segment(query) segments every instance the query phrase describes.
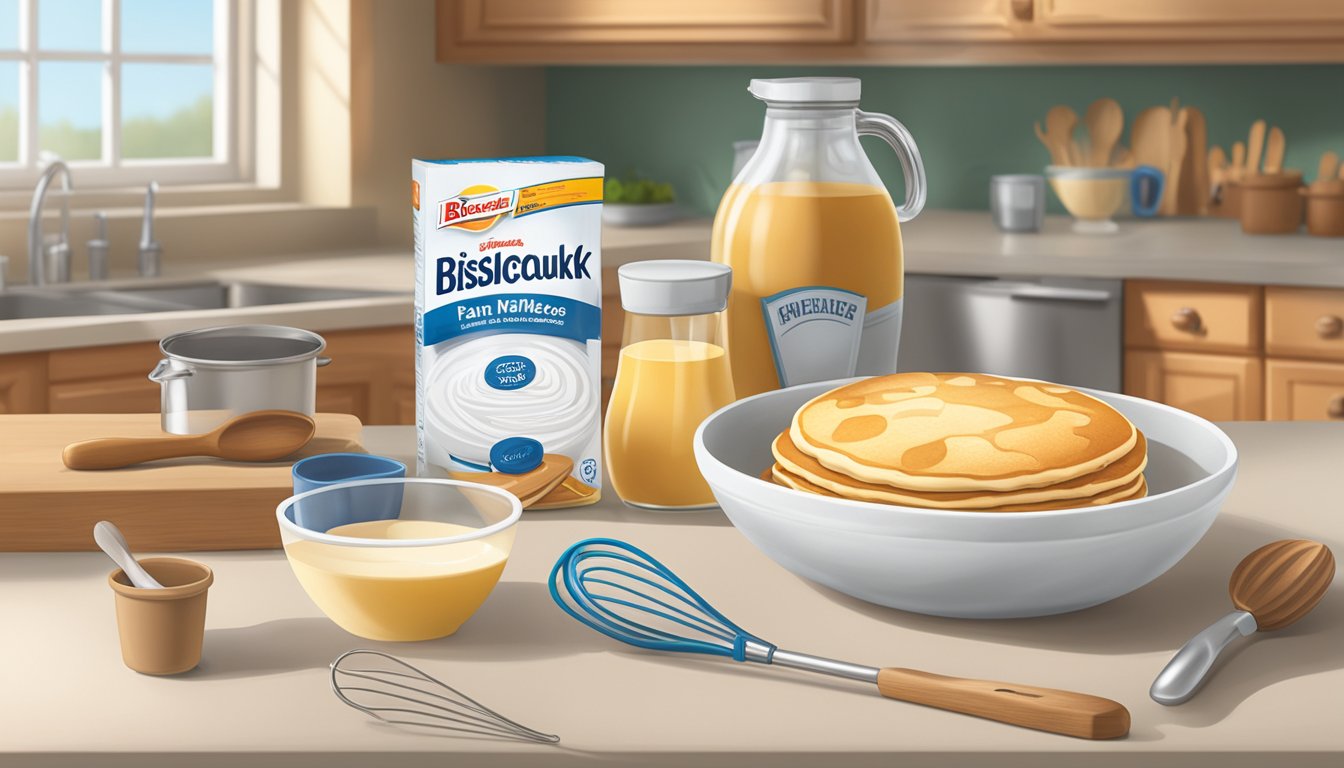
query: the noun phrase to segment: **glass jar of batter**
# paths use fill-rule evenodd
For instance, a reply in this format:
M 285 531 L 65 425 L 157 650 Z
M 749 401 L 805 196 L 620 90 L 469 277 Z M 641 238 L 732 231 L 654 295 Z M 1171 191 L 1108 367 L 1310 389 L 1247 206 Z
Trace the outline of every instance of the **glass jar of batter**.
M 618 269 L 621 302 L 626 315 L 618 368 L 604 426 L 605 461 L 614 490 L 627 505 L 658 510 L 702 509 L 715 506 L 714 497 L 699 472 L 693 454 L 693 436 L 703 419 L 735 399 L 728 359 L 720 338 L 721 315 L 727 303 L 733 271 L 728 266 L 705 261 L 656 260 L 626 264 Z

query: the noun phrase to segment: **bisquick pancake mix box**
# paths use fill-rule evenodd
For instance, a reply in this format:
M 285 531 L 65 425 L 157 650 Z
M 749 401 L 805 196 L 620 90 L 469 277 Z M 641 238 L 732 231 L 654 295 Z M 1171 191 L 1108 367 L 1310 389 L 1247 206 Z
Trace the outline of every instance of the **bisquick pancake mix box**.
M 560 156 L 479 160 L 413 160 L 412 194 L 416 267 L 415 304 L 418 461 L 421 476 L 452 476 L 508 488 L 531 510 L 595 503 L 600 496 L 601 236 L 602 164 L 582 158 Z

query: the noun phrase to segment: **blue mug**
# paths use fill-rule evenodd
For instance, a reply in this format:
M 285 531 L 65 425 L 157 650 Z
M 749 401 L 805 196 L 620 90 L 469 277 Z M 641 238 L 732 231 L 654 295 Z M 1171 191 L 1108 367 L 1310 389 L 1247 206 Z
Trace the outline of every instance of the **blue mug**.
M 1142 165 L 1133 169 L 1130 179 L 1130 197 L 1132 214 L 1138 217 L 1148 218 L 1156 216 L 1160 205 L 1165 187 L 1165 174 L 1154 166 Z
M 368 521 L 398 519 L 401 511 L 403 485 L 398 482 L 352 487 L 349 493 L 318 494 L 295 502 L 292 508 L 294 522 L 311 530 L 325 532 L 335 527 Z M 407 465 L 388 457 L 354 453 L 331 453 L 312 456 L 295 463 L 292 468 L 294 495 L 333 485 L 369 480 L 406 478 Z

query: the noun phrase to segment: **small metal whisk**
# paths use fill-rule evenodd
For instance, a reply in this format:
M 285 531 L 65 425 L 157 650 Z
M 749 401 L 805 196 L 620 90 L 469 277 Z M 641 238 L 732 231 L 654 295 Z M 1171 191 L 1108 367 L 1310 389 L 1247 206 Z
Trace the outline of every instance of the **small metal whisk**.
M 332 690 L 342 702 L 388 724 L 433 728 L 484 737 L 554 744 L 561 740 L 558 736 L 534 730 L 507 718 L 403 660 L 379 651 L 358 649 L 341 654 L 330 665 Z M 386 666 L 382 668 L 353 668 L 354 657 L 373 657 Z
M 651 650 L 696 653 L 729 657 L 735 661 L 793 668 L 874 684 L 883 696 L 1035 729 L 1089 739 L 1115 738 L 1127 734 L 1131 718 L 1125 707 L 1109 699 L 1061 690 L 950 677 L 909 669 L 871 667 L 782 649 L 741 629 L 713 607 L 667 567 L 635 546 L 614 539 L 596 538 L 576 542 L 561 555 L 550 576 L 551 597 L 566 613 L 594 630 L 625 643 Z

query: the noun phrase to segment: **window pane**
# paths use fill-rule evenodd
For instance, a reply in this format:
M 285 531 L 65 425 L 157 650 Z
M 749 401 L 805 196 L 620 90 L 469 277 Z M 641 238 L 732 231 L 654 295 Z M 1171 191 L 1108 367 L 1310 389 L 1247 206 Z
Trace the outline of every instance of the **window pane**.
M 195 157 L 213 156 L 213 67 L 209 65 L 174 64 L 127 64 L 122 66 L 122 157 L 131 159 Z
M 9 50 L 14 50 L 18 48 L 18 27 L 19 23 L 18 14 L 19 0 L 0 0 L 0 49 Z
M 38 0 L 38 48 L 48 50 L 93 51 L 102 50 L 102 0 Z
M 213 49 L 213 0 L 121 0 L 121 46 L 124 51 L 135 53 L 177 53 L 210 54 Z
M 97 159 L 101 157 L 101 109 L 103 64 L 96 62 L 75 62 L 51 61 L 38 64 L 39 144 L 41 149 L 53 151 L 68 160 Z
M 0 162 L 10 163 L 18 161 L 19 131 L 19 102 L 18 98 L 19 76 L 19 64 L 15 62 L 0 62 Z

